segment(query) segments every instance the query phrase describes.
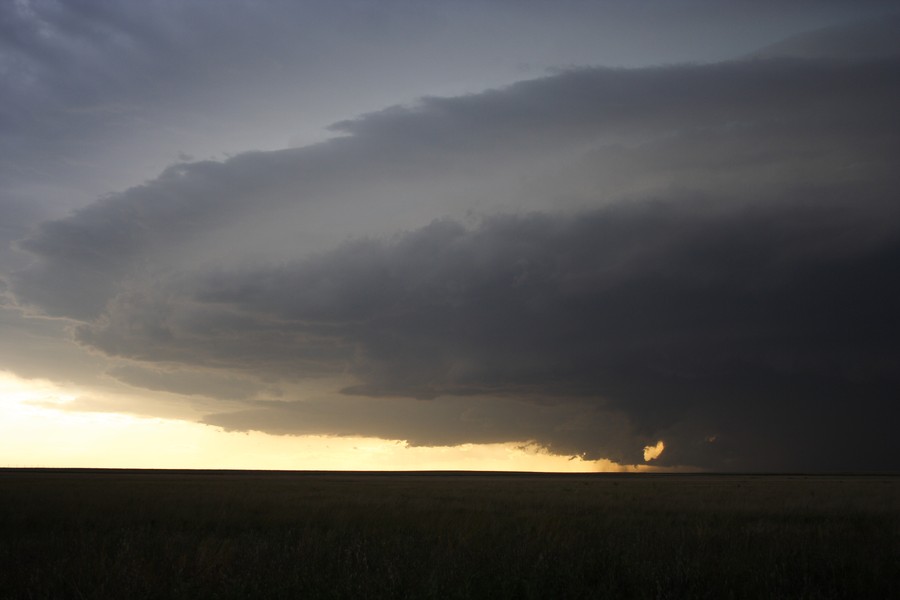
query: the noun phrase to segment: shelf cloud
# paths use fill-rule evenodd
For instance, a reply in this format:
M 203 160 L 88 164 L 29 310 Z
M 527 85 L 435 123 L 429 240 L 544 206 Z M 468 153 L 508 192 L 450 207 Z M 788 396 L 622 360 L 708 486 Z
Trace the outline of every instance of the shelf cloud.
M 39 225 L 16 244 L 32 261 L 5 278 L 19 308 L 67 320 L 78 343 L 124 363 L 109 374 L 132 386 L 223 400 L 205 421 L 228 429 L 290 434 L 370 435 L 425 445 L 529 440 L 559 453 L 637 464 L 651 451 L 653 464 L 718 469 L 897 469 L 892 423 L 897 423 L 900 242 L 900 173 L 900 59 L 883 30 L 900 31 L 897 18 L 877 22 L 869 49 L 859 27 L 796 40 L 738 60 L 635 68 L 576 67 L 479 93 L 425 98 L 333 124 L 334 138 L 299 148 L 241 153 L 221 161 L 187 161 L 172 165 L 156 178 Z M 815 51 L 848 38 L 844 54 Z

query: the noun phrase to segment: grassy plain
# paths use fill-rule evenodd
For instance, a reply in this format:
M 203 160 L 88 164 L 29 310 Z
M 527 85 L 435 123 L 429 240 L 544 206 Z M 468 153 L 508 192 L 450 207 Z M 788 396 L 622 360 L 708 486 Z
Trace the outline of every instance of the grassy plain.
M 900 598 L 900 476 L 861 476 L 382 474 L 246 472 L 0 470 L 0 598 L 871 598 Z

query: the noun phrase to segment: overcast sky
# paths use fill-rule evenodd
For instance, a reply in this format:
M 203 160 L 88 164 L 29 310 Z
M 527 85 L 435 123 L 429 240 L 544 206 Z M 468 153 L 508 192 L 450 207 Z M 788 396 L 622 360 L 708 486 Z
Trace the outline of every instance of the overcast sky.
M 205 424 L 211 432 L 258 432 L 306 439 L 364 437 L 416 448 L 526 445 L 548 455 L 646 465 L 645 448 L 664 442 L 653 466 L 721 470 L 899 470 L 896 423 L 900 421 L 900 201 L 900 16 L 893 2 L 563 1 L 191 1 L 17 0 L 0 5 L 0 371 L 20 386 L 37 381 L 65 392 L 66 401 L 30 398 L 29 410 L 135 416 Z M 28 461 L 1 447 L 6 463 Z

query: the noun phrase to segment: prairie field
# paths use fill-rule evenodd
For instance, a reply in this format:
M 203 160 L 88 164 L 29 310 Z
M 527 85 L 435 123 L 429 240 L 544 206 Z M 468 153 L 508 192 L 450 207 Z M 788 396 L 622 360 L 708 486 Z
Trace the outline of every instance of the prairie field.
M 241 471 L 0 470 L 0 598 L 900 598 L 900 476 L 543 474 L 239 472 Z

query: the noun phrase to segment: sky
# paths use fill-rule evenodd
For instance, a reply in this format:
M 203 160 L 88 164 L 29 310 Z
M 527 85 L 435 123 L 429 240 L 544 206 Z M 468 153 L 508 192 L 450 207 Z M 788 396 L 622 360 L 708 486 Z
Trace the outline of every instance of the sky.
M 894 2 L 605 1 L 199 0 L 13 0 L 0 5 L 0 466 L 303 469 L 467 469 L 555 471 L 898 471 L 900 407 L 900 185 L 900 12 Z

